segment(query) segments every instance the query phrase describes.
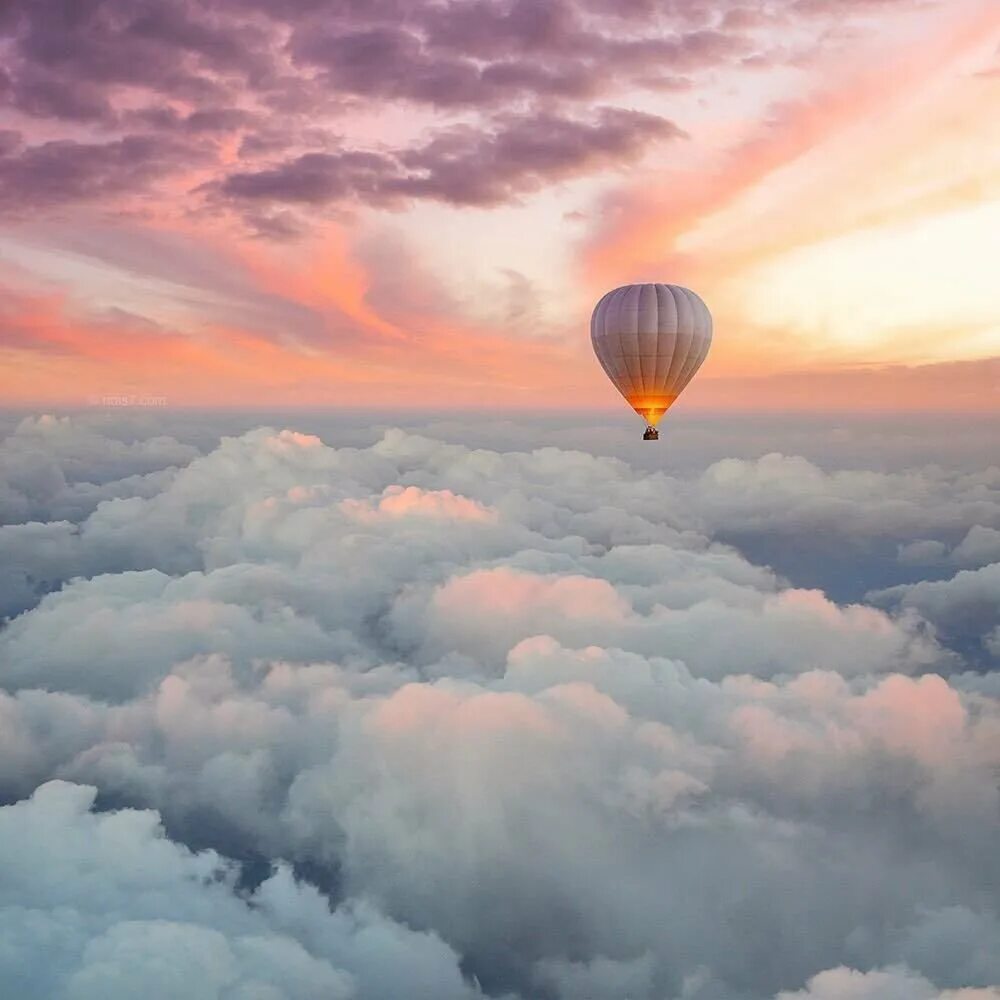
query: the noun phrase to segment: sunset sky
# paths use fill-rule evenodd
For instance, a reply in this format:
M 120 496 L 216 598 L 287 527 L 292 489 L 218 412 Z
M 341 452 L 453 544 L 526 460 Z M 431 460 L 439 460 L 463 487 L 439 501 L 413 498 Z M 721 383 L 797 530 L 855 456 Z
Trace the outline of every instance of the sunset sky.
M 0 1000 L 1000 1000 L 1000 0 L 0 0 Z
M 15 2 L 0 9 L 2 43 L 0 159 L 0 392 L 9 405 L 77 407 L 108 394 L 150 394 L 176 405 L 552 408 L 621 406 L 590 351 L 590 309 L 607 288 L 630 281 L 669 281 L 696 289 L 716 316 L 714 351 L 684 400 L 691 408 L 997 409 L 1000 398 L 1000 6 L 993 0 L 481 0 L 176 0 Z

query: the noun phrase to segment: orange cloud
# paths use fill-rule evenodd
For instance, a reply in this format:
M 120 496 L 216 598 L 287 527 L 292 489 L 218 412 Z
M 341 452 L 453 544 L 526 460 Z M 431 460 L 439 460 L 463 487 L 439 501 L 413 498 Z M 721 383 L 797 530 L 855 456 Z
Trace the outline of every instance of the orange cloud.
M 293 354 L 262 338 L 240 331 L 211 330 L 194 336 L 163 328 L 138 318 L 114 313 L 101 317 L 73 317 L 73 305 L 63 293 L 25 294 L 7 289 L 5 293 L 4 340 L 0 347 L 8 362 L 0 373 L 0 391 L 13 404 L 48 402 L 77 405 L 94 396 L 139 394 L 165 397 L 169 404 L 227 404 L 245 401 L 247 388 L 292 390 L 302 377 L 352 380 L 352 372 L 332 358 L 315 359 Z
M 731 410 L 860 411 L 864 412 L 927 411 L 992 412 L 1000 408 L 1000 361 L 1000 357 L 976 361 L 917 366 L 874 366 L 825 370 L 802 370 L 757 377 L 728 377 L 698 380 L 685 398 L 685 404 L 694 408 Z
M 344 511 L 362 521 L 369 521 L 384 517 L 393 518 L 414 517 L 438 521 L 462 521 L 488 523 L 497 521 L 497 511 L 474 500 L 448 490 L 423 490 L 418 487 L 394 485 L 386 488 L 376 505 L 369 501 L 347 500 L 340 505 Z
M 603 580 L 580 577 L 547 577 L 502 568 L 479 570 L 449 581 L 435 593 L 434 608 L 446 618 L 456 616 L 461 618 L 487 612 L 500 619 L 554 612 L 568 619 L 582 619 L 590 621 L 622 621 L 632 611 L 610 584 Z
M 472 329 L 444 316 L 425 315 L 408 331 L 383 318 L 364 298 L 369 274 L 333 241 L 326 267 L 298 271 L 296 261 L 281 262 L 261 251 L 253 263 L 254 273 L 263 277 L 263 289 L 280 289 L 286 299 L 301 302 L 320 312 L 331 331 L 329 342 L 298 343 L 278 331 L 259 332 L 208 322 L 192 329 L 163 326 L 124 313 L 88 314 L 64 291 L 23 292 L 9 287 L 4 295 L 2 353 L 5 363 L 0 388 L 11 405 L 79 405 L 94 396 L 138 394 L 164 397 L 169 405 L 239 405 L 251 401 L 274 405 L 416 406 L 420 407 L 566 405 L 574 389 L 565 374 L 572 360 L 560 344 L 515 342 L 499 333 Z

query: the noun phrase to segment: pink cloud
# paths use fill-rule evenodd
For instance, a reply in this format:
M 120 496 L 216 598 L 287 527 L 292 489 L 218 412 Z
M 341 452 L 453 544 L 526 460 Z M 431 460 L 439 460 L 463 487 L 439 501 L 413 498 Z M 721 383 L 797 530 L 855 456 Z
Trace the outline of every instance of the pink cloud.
M 572 620 L 593 620 L 605 622 L 623 622 L 632 611 L 626 600 L 605 580 L 576 576 L 541 576 L 501 567 L 488 570 L 478 570 L 451 580 L 434 593 L 433 604 L 436 612 L 442 616 L 487 615 L 495 618 L 512 619 L 537 615 L 554 615 Z
M 932 765 L 947 757 L 949 748 L 962 734 L 967 722 L 967 714 L 955 690 L 940 676 L 930 675 L 915 679 L 895 675 L 887 678 L 853 705 L 852 714 L 862 730 L 894 751 L 910 754 Z
M 497 521 L 497 512 L 479 502 L 447 490 L 422 490 L 418 486 L 387 486 L 380 499 L 374 504 L 362 501 L 346 501 L 340 506 L 352 516 L 364 520 L 372 520 L 381 516 L 393 518 L 414 517 L 444 520 L 490 523 Z

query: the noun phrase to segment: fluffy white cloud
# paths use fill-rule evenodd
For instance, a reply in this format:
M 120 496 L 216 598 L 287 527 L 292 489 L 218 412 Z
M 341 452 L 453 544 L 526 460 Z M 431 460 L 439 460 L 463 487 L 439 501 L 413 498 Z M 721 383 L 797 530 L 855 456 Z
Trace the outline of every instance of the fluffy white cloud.
M 1000 562 L 1000 530 L 977 524 L 972 526 L 961 542 L 951 553 L 951 559 L 960 565 L 976 567 L 995 562 Z
M 949 639 L 965 648 L 984 647 L 988 655 L 993 650 L 991 636 L 1000 616 L 1000 562 L 994 562 L 973 570 L 961 570 L 949 579 L 926 581 L 884 589 L 873 593 L 871 599 L 884 607 L 897 607 L 915 612 L 934 625 Z
M 755 460 L 725 459 L 710 466 L 697 481 L 697 502 L 705 521 L 717 529 L 756 530 L 766 528 L 789 536 L 820 529 L 853 539 L 883 536 L 911 539 L 929 530 L 948 533 L 976 524 L 996 525 L 1000 516 L 997 505 L 1000 471 L 996 466 L 957 474 L 934 466 L 892 473 L 852 470 L 827 471 L 801 457 L 770 453 Z
M 180 442 L 168 435 L 152 434 L 137 438 L 110 436 L 108 426 L 99 430 L 79 418 L 47 416 L 23 418 L 0 443 L 0 524 L 53 519 L 80 520 L 103 500 L 115 497 L 149 496 L 161 490 L 170 477 L 170 469 L 188 464 L 198 453 L 197 448 Z
M 812 978 L 804 990 L 780 993 L 776 1000 L 997 1000 L 1000 996 L 1000 988 L 946 990 L 940 991 L 924 978 L 903 968 L 873 971 L 865 973 L 843 967 L 826 971 Z
M 827 472 L 801 459 L 726 460 L 689 479 L 645 472 L 576 450 L 487 451 L 394 430 L 369 446 L 329 447 L 314 435 L 262 428 L 228 438 L 169 473 L 154 490 L 107 497 L 78 519 L 9 525 L 0 539 L 22 575 L 21 611 L 0 632 L 0 792 L 11 805 L 5 811 L 19 935 L 2 959 L 41 995 L 72 998 L 177 992 L 181 980 L 216 998 L 489 996 L 716 1000 L 833 997 L 839 987 L 967 999 L 1000 981 L 996 886 L 1000 705 L 991 675 L 970 673 L 967 635 L 984 651 L 997 624 L 990 566 L 878 592 L 877 604 L 839 600 L 757 563 L 732 544 L 739 536 L 782 539 L 808 555 L 817 535 L 868 537 L 897 573 L 896 549 L 940 532 L 954 553 L 998 512 L 988 475 L 971 472 Z M 41 960 L 58 940 L 62 964 Z M 288 865 L 323 889 L 295 881 Z
M 242 675 L 216 656 L 179 665 L 151 695 L 115 707 L 72 696 L 27 691 L 3 701 L 4 730 L 22 754 L 15 773 L 31 767 L 100 786 L 110 798 L 158 803 L 171 830 L 216 830 L 228 850 L 306 861 L 339 872 L 344 894 L 367 896 L 406 925 L 439 933 L 493 989 L 533 992 L 593 975 L 595 984 L 649 976 L 653 996 L 681 988 L 684 976 L 708 967 L 714 983 L 762 998 L 824 964 L 905 959 L 945 981 L 976 981 L 1000 973 L 989 947 L 998 925 L 974 887 L 997 876 L 994 846 L 1000 723 L 996 708 L 960 694 L 940 678 L 892 675 L 857 686 L 831 672 L 806 674 L 779 684 L 739 676 L 717 681 L 696 678 L 680 663 L 591 647 L 573 651 L 540 637 L 518 644 L 502 676 L 488 683 L 450 680 L 418 684 L 413 673 L 385 668 L 362 674 L 332 666 L 279 664 Z M 759 952 L 778 939 L 797 942 L 762 971 Z M 808 940 L 794 935 L 808 921 Z
M 57 781 L 40 786 L 28 800 L 0 808 L 0 927 L 4 944 L 0 951 L 0 976 L 18 995 L 71 1000 L 196 997 L 200 1000 L 363 1000 L 402 995 L 431 999 L 468 1000 L 480 994 L 460 976 L 456 955 L 433 935 L 414 932 L 387 919 L 366 903 L 347 903 L 332 912 L 315 889 L 294 880 L 287 867 L 281 867 L 249 894 L 236 893 L 236 867 L 210 850 L 196 853 L 165 838 L 156 813 L 131 810 L 92 813 L 96 789 Z
M 716 677 L 729 673 L 751 673 L 761 677 L 825 667 L 852 674 L 888 669 L 915 670 L 948 663 L 948 658 L 924 632 L 914 618 L 891 619 L 875 609 L 858 605 L 841 608 L 816 591 L 785 589 L 774 591 L 734 587 L 714 595 L 688 591 L 680 597 L 680 607 L 661 604 L 638 584 L 628 588 L 650 608 L 646 614 L 637 613 L 623 593 L 627 586 L 614 587 L 604 579 L 578 575 L 534 574 L 502 567 L 452 577 L 422 602 L 412 590 L 393 611 L 398 633 L 408 638 L 420 632 L 421 656 L 426 663 L 455 652 L 479 663 L 498 663 L 520 639 L 543 633 L 574 645 L 601 645 L 680 658 L 699 674 Z M 585 563 L 593 571 L 600 572 L 600 559 Z

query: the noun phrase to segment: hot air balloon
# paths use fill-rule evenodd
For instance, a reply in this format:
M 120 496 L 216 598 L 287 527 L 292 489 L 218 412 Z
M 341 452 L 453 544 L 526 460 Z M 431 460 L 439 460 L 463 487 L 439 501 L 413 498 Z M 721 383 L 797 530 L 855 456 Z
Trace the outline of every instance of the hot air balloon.
M 712 317 L 701 297 L 686 288 L 670 284 L 646 283 L 622 286 L 606 293 L 595 306 L 591 322 L 591 338 L 594 351 L 608 377 L 633 409 L 646 420 L 645 440 L 658 440 L 657 424 L 698 370 L 708 353 L 712 338 Z

